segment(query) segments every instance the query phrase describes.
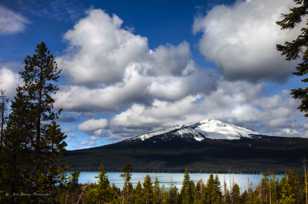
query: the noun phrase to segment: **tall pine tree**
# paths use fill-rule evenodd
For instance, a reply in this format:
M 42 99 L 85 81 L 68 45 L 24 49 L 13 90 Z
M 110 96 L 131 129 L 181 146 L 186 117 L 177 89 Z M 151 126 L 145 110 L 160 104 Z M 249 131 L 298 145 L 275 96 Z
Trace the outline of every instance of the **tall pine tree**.
M 59 157 L 65 149 L 66 144 L 64 141 L 65 137 L 56 121 L 59 119 L 60 110 L 55 109 L 53 95 L 58 89 L 56 84 L 61 72 L 58 68 L 53 56 L 47 48 L 44 42 L 38 44 L 34 54 L 26 57 L 24 69 L 20 74 L 22 79 L 22 83 L 17 89 L 17 93 L 15 98 L 12 102 L 11 112 L 6 128 L 4 141 L 5 145 L 6 171 L 7 175 L 6 179 L 9 187 L 10 194 L 23 192 L 34 193 L 54 193 L 55 185 L 60 181 L 59 176 L 62 170 L 59 165 Z
M 277 45 L 277 49 L 281 52 L 282 55 L 286 57 L 287 60 L 295 60 L 297 59 L 301 62 L 296 66 L 297 71 L 294 74 L 298 76 L 303 77 L 302 82 L 307 83 L 308 81 L 308 49 L 308 23 L 307 18 L 305 18 L 308 13 L 307 8 L 308 10 L 308 0 L 294 0 L 296 6 L 290 9 L 289 13 L 283 15 L 283 19 L 276 23 L 283 29 L 292 29 L 296 26 L 303 20 L 305 21 L 304 25 L 301 29 L 301 33 L 297 37 L 297 38 L 292 41 Z M 306 84 L 306 87 L 294 89 L 293 88 L 292 93 L 293 97 L 301 100 L 301 104 L 298 108 L 305 113 L 305 116 L 308 117 L 308 88 Z
M 14 194 L 25 193 L 31 193 L 31 173 L 33 165 L 31 143 L 33 124 L 28 118 L 29 113 L 31 109 L 29 97 L 24 94 L 21 87 L 18 87 L 16 96 L 11 105 L 12 112 L 11 112 L 4 135 L 4 142 L 2 155 L 3 163 L 1 164 L 3 172 L 0 179 L 2 183 L 2 190 L 6 192 L 9 196 L 8 197 L 10 203 L 16 203 L 20 202 Z

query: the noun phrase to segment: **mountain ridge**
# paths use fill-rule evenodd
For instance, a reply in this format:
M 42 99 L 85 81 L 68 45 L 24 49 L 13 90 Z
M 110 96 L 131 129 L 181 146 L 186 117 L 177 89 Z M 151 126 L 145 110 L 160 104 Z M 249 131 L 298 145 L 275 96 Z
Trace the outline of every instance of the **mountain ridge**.
M 140 139 L 140 140 L 144 141 L 151 138 L 160 136 L 161 135 L 165 135 L 172 132 L 180 137 L 191 136 L 193 135 L 193 139 L 200 142 L 205 139 L 228 139 L 230 140 L 239 139 L 242 137 L 250 137 L 253 135 L 261 135 L 258 132 L 245 128 L 228 123 L 217 120 L 211 119 L 207 119 L 199 122 L 189 124 L 179 125 L 146 133 L 127 139 L 132 141 Z
M 296 169 L 302 169 L 302 160 L 308 157 L 308 139 L 302 138 L 279 137 L 263 135 L 257 132 L 231 124 L 224 123 L 216 120 L 210 120 L 192 124 L 179 126 L 136 136 L 116 143 L 98 147 L 80 150 L 70 151 L 65 153 L 64 161 L 71 169 L 86 170 L 97 170 L 99 165 L 103 163 L 108 171 L 120 171 L 127 164 L 132 164 L 134 171 L 157 172 L 165 171 L 170 172 L 180 172 L 187 168 L 191 171 L 196 172 L 268 172 L 282 172 L 289 168 Z

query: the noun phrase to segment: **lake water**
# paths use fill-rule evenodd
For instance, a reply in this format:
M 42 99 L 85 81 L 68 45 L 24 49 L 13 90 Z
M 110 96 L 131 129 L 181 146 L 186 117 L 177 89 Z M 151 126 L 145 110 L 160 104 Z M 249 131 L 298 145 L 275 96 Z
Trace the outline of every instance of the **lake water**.
M 133 172 L 131 181 L 133 185 L 137 185 L 138 181 L 142 182 L 145 176 L 148 175 L 152 178 L 153 182 L 157 178 L 162 186 L 168 187 L 172 186 L 176 186 L 177 188 L 181 187 L 184 175 L 183 173 L 149 173 Z M 225 182 L 229 189 L 235 182 L 240 186 L 242 191 L 250 187 L 254 188 L 262 179 L 262 175 L 258 174 L 233 174 L 228 173 L 224 174 L 213 174 L 218 176 L 222 186 Z M 97 180 L 98 172 L 81 172 L 80 174 L 79 183 L 85 184 L 88 183 L 95 183 Z M 121 189 L 123 185 L 123 180 L 121 176 L 121 172 L 108 172 L 107 175 L 110 183 L 114 184 Z M 196 182 L 202 179 L 205 183 L 211 174 L 205 173 L 190 173 L 190 179 Z M 276 178 L 280 178 L 279 174 Z

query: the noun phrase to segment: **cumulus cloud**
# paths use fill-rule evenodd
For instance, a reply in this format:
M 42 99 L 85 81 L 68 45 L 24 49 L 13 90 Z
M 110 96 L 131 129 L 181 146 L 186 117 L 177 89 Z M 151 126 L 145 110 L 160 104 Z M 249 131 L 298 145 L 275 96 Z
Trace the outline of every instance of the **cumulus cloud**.
M 57 106 L 61 107 L 67 110 L 88 112 L 118 110 L 125 108 L 133 103 L 149 104 L 156 99 L 175 101 L 180 99 L 190 94 L 205 93 L 215 89 L 215 84 L 214 75 L 203 69 L 199 68 L 192 59 L 189 45 L 186 41 L 176 45 L 161 45 L 154 49 L 149 48 L 147 38 L 133 33 L 123 27 L 123 21 L 116 15 L 110 16 L 101 10 L 90 10 L 85 18 L 81 19 L 74 27 L 65 34 L 65 39 L 69 42 L 69 47 L 63 56 L 58 57 L 59 64 L 63 67 L 64 71 L 74 84 L 66 86 L 56 95 Z
M 73 80 L 76 84 L 92 85 L 100 82 L 106 85 L 112 84 L 123 80 L 128 69 L 132 66 L 138 66 L 140 70 L 144 75 L 157 76 L 167 76 L 172 75 L 181 76 L 190 74 L 195 68 L 190 55 L 190 49 L 188 43 L 184 42 L 176 46 L 172 45 L 162 45 L 153 50 L 149 48 L 147 38 L 133 33 L 123 27 L 123 21 L 116 15 L 110 16 L 100 9 L 88 10 L 88 15 L 77 23 L 74 28 L 65 33 L 64 38 L 69 42 L 69 47 L 64 55 L 58 58 L 58 61 L 62 66 L 64 70 Z
M 235 82 L 221 81 L 218 86 L 217 90 L 205 95 L 192 95 L 175 102 L 170 102 L 157 100 L 148 106 L 139 104 L 135 104 L 126 110 L 114 116 L 110 123 L 114 128 L 121 127 L 127 127 L 134 128 L 137 133 L 141 133 L 144 128 L 151 129 L 159 127 L 195 122 L 208 118 L 213 118 L 241 125 L 245 127 L 251 128 L 265 134 L 285 136 L 308 136 L 304 131 L 299 131 L 305 125 L 305 120 L 296 109 L 297 103 L 294 99 L 293 100 L 285 90 L 280 93 L 272 96 L 262 96 L 263 86 L 260 84 L 256 85 L 246 82 Z
M 105 119 L 90 119 L 81 123 L 78 128 L 82 131 L 85 132 L 98 136 L 102 134 L 104 128 L 107 127 L 108 123 L 109 122 Z
M 116 111 L 126 107 L 130 104 L 138 102 L 139 103 L 148 104 L 157 99 L 161 99 L 175 101 L 180 99 L 191 93 L 207 93 L 214 89 L 215 89 L 215 82 L 213 78 L 201 71 L 197 71 L 192 75 L 180 77 L 170 76 L 156 77 L 143 75 L 143 74 L 139 72 L 136 66 L 131 66 L 126 73 L 123 81 L 106 87 L 98 88 L 88 87 L 80 85 L 70 86 L 65 87 L 56 94 L 56 105 L 70 111 L 94 112 L 99 111 Z
M 16 33 L 20 32 L 24 30 L 26 25 L 29 21 L 23 16 L 5 7 L 0 5 L 0 34 L 7 34 Z
M 18 87 L 19 76 L 11 70 L 9 68 L 5 67 L 0 67 L 0 90 L 3 90 L 7 96 L 12 97 L 15 93 L 17 85 Z
M 200 32 L 203 34 L 199 43 L 200 51 L 206 58 L 214 61 L 222 70 L 226 78 L 234 80 L 239 79 L 254 81 L 265 79 L 280 81 L 286 79 L 294 69 L 294 64 L 286 61 L 276 49 L 276 44 L 281 43 L 287 40 L 295 39 L 299 31 L 298 29 L 292 30 L 280 30 L 280 28 L 275 22 L 281 18 L 281 14 L 287 12 L 289 7 L 295 3 L 291 0 L 274 0 L 270 1 L 264 0 L 251 0 L 249 1 L 239 1 L 231 6 L 219 5 L 215 7 L 204 17 L 197 18 L 194 23 L 193 30 L 195 33 Z
M 93 141 L 102 135 L 117 139 L 134 136 L 160 127 L 199 121 L 208 118 L 215 118 L 247 127 L 265 133 L 278 135 L 307 134 L 301 115 L 296 109 L 296 101 L 290 97 L 288 92 L 281 92 L 275 95 L 263 96 L 265 83 L 256 83 L 240 80 L 224 80 L 231 78 L 235 79 L 243 78 L 253 80 L 268 78 L 281 79 L 290 70 L 280 56 L 275 52 L 275 43 L 269 42 L 274 39 L 278 41 L 287 39 L 278 27 L 274 29 L 275 17 L 281 14 L 274 8 L 279 7 L 276 1 L 270 3 L 273 7 L 273 22 L 266 21 L 270 12 L 265 8 L 265 14 L 259 14 L 260 10 L 254 8 L 261 3 L 250 1 L 252 5 L 245 5 L 249 2 L 240 2 L 232 7 L 219 6 L 210 11 L 209 15 L 195 23 L 195 31 L 211 32 L 205 33 L 200 45 L 201 51 L 205 45 L 207 57 L 211 58 L 221 65 L 225 73 L 225 78 L 211 73 L 206 69 L 199 67 L 192 58 L 189 44 L 185 41 L 176 45 L 165 44 L 154 48 L 150 48 L 146 37 L 134 33 L 124 27 L 122 19 L 115 15 L 111 16 L 101 10 L 96 9 L 88 11 L 87 15 L 64 35 L 69 45 L 65 52 L 57 59 L 67 78 L 67 84 L 63 84 L 59 92 L 55 95 L 57 107 L 61 107 L 66 111 L 76 112 L 81 114 L 90 113 L 87 120 L 79 124 L 79 130 L 90 134 Z M 266 33 L 274 33 L 267 42 L 262 41 L 265 36 L 256 29 L 257 37 L 248 37 L 241 25 L 225 28 L 225 13 L 229 13 L 231 19 L 236 22 L 234 18 L 234 10 L 239 11 L 245 10 L 243 23 L 250 29 L 249 25 L 244 18 L 257 21 L 260 28 L 264 29 Z M 108 114 L 108 118 L 97 119 L 97 113 L 103 115 Z M 230 36 L 221 36 L 230 28 Z M 202 44 L 209 39 L 211 46 Z M 254 51 L 249 49 L 251 45 L 257 46 Z M 232 42 L 234 47 L 228 45 L 225 41 Z M 214 37 L 221 35 L 220 42 Z M 249 18 L 251 12 L 257 15 Z M 264 49 L 266 42 L 271 44 Z M 221 48 L 224 55 L 217 51 Z M 279 74 L 276 65 L 281 69 Z M 257 39 L 252 43 L 251 38 Z M 244 35 L 243 39 L 237 37 Z M 213 22 L 216 18 L 217 23 Z
M 188 112 L 192 111 L 194 106 L 200 97 L 201 96 L 188 96 L 178 101 L 174 102 L 170 102 L 158 100 L 155 100 L 150 106 L 146 107 L 145 105 L 137 104 L 132 105 L 129 109 L 116 115 L 112 120 L 112 125 L 120 126 L 133 127 L 140 127 L 140 126 L 144 127 L 148 126 L 152 127 L 164 125 L 170 125 L 176 121 L 183 120 L 185 116 Z

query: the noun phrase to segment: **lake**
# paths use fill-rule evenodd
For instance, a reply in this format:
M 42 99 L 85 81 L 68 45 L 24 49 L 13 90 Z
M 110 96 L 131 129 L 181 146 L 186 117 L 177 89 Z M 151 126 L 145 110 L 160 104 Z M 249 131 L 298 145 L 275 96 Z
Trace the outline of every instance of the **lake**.
M 262 174 L 238 174 L 224 173 L 215 174 L 213 175 L 217 175 L 221 183 L 221 187 L 225 182 L 229 189 L 235 182 L 240 186 L 242 191 L 250 187 L 254 188 L 260 182 L 262 178 Z M 157 178 L 162 186 L 168 187 L 172 186 L 176 186 L 177 188 L 181 187 L 184 175 L 183 173 L 151 173 L 133 172 L 131 181 L 133 185 L 137 185 L 138 181 L 142 182 L 145 176 L 148 175 L 152 178 L 153 182 Z M 91 183 L 95 183 L 97 180 L 98 172 L 80 172 L 79 183 L 84 184 Z M 121 189 L 123 185 L 123 180 L 121 176 L 121 172 L 108 172 L 107 175 L 109 179 L 110 183 L 114 184 Z M 202 179 L 205 183 L 210 175 L 209 173 L 190 173 L 190 179 L 196 182 Z M 277 178 L 281 178 L 281 175 L 278 175 Z

